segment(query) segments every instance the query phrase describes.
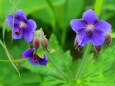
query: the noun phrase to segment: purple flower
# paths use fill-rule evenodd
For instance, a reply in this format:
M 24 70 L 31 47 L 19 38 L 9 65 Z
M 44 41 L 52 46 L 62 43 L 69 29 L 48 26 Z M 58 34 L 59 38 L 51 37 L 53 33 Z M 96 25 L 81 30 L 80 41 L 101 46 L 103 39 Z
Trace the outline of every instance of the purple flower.
M 24 39 L 28 42 L 31 42 L 33 38 L 33 33 L 35 30 L 37 26 L 36 25 L 35 21 L 31 19 L 27 20 L 25 15 L 23 11 L 24 10 L 18 10 L 16 11 L 14 16 L 11 14 L 10 13 L 7 17 L 7 23 L 10 27 L 12 30 L 12 35 L 14 39 L 21 39 L 23 35 Z
M 29 49 L 25 50 L 22 54 L 22 57 L 28 58 L 29 62 L 34 65 L 40 64 L 41 65 L 45 66 L 47 64 L 48 60 L 45 54 L 44 54 L 43 58 L 41 58 L 36 54 L 34 54 L 34 49 Z
M 84 19 L 80 20 L 82 19 L 75 19 L 71 20 L 70 24 L 72 28 L 72 30 L 76 32 L 77 33 L 78 33 L 76 37 L 76 39 L 78 43 L 79 46 L 84 46 L 89 42 L 93 42 L 91 43 L 95 46 L 100 46 L 104 43 L 105 39 L 104 35 L 105 37 L 105 33 L 106 34 L 110 31 L 111 27 L 111 25 L 105 21 L 103 20 L 98 20 L 98 17 L 97 17 L 95 12 L 92 10 L 91 9 L 87 10 L 87 11 L 83 13 L 82 18 Z

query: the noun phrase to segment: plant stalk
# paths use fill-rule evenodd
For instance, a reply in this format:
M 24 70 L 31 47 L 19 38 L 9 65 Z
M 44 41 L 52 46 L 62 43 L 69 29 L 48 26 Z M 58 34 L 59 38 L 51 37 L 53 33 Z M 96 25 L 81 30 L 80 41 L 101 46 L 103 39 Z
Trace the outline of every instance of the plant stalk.
M 85 62 L 87 58 L 87 56 L 90 50 L 90 44 L 88 44 L 86 48 L 85 53 L 84 53 L 82 62 L 78 71 L 75 77 L 75 79 L 76 81 L 79 77 L 83 69 Z

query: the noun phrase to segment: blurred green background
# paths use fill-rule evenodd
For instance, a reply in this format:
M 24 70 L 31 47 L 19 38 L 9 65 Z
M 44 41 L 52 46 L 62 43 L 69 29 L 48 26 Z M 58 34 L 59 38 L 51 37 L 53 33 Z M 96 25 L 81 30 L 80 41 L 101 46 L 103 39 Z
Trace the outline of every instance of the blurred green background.
M 89 54 L 87 56 L 88 58 L 86 62 L 86 66 L 83 71 L 82 74 L 78 80 L 74 80 L 75 75 L 78 70 L 85 49 L 84 48 L 83 52 L 78 52 L 78 51 L 74 49 L 74 41 L 76 33 L 72 31 L 69 24 L 71 19 L 82 18 L 82 13 L 88 9 L 94 9 L 96 0 L 0 0 L 0 38 L 3 42 L 5 40 L 6 45 L 9 52 L 15 60 L 21 60 L 20 55 L 24 50 L 28 48 L 28 44 L 23 40 L 25 39 L 17 40 L 13 40 L 12 41 L 11 30 L 6 23 L 6 19 L 5 19 L 8 14 L 13 13 L 17 10 L 20 9 L 24 10 L 25 14 L 26 14 L 28 19 L 32 19 L 36 21 L 37 25 L 37 29 L 41 28 L 42 27 L 44 32 L 49 40 L 49 49 L 54 50 L 53 54 L 49 55 L 52 59 L 54 63 L 53 65 L 50 61 L 46 67 L 38 65 L 39 66 L 32 66 L 27 60 L 23 60 L 14 62 L 20 72 L 21 76 L 19 78 L 18 74 L 15 69 L 10 62 L 3 47 L 0 44 L 0 60 L 7 60 L 6 62 L 4 61 L 0 61 L 0 86 L 115 86 L 115 54 L 114 49 L 115 51 L 115 44 L 114 46 L 115 40 L 115 28 L 115 0 L 103 0 L 103 4 L 101 9 L 101 13 L 99 17 L 99 19 L 105 20 L 111 24 L 112 25 L 112 29 L 111 33 L 112 37 L 112 42 L 110 46 L 108 47 L 104 45 L 101 54 L 99 55 L 96 54 L 93 46 L 91 44 L 91 50 Z M 58 68 L 64 73 L 58 72 Z M 102 0 L 97 0 L 99 2 Z M 56 70 L 56 66 L 58 67 Z

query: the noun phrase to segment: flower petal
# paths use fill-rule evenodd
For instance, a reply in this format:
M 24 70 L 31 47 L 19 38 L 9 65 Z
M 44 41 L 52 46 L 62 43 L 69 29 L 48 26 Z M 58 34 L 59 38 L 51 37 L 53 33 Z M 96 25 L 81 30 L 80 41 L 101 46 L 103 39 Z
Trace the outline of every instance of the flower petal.
M 18 26 L 14 26 L 14 28 L 12 30 L 12 35 L 14 39 L 21 39 L 23 34 L 23 32 Z
M 95 24 L 95 27 L 96 31 L 99 31 L 103 33 L 103 34 L 107 34 L 111 29 L 111 25 L 107 22 L 103 20 L 99 21 L 99 22 Z
M 22 38 L 22 34 L 18 34 L 18 35 L 15 33 L 12 34 L 12 35 L 14 39 L 21 39 Z
M 14 15 L 10 14 L 6 17 L 8 26 L 10 26 L 10 28 L 12 28 L 13 22 L 13 16 Z M 14 27 L 16 23 L 17 25 L 19 23 L 18 19 L 14 17 Z
M 31 58 L 33 57 L 34 49 L 28 49 L 26 50 L 22 53 L 22 57 L 26 57 Z
M 36 65 L 38 64 L 33 61 L 33 58 L 28 58 L 28 60 L 32 65 Z
M 77 42 L 78 40 L 78 45 L 83 46 L 85 46 L 90 40 L 91 39 L 87 36 L 86 32 L 82 31 L 83 32 L 79 32 L 76 37 Z
M 94 46 L 99 46 L 103 44 L 105 40 L 105 38 L 103 34 L 98 32 L 94 32 L 92 36 L 91 41 Z
M 30 31 L 26 29 L 26 30 L 23 31 L 23 34 L 24 38 L 28 43 L 32 41 L 33 39 L 33 32 Z
M 82 20 L 76 19 L 72 20 L 70 22 L 71 27 L 73 31 L 78 32 L 84 29 L 85 27 L 85 25 Z
M 28 29 L 32 31 L 33 32 L 36 30 L 37 26 L 35 21 L 31 19 L 27 20 L 27 25 Z
M 43 58 L 39 58 L 38 64 L 39 63 L 41 65 L 45 66 L 47 64 L 48 60 L 46 55 L 44 53 L 44 57 Z
M 13 17 L 12 13 L 11 15 L 10 13 L 7 17 L 7 23 L 11 28 L 13 23 L 13 21 L 12 23 Z
M 17 10 L 15 13 L 16 17 L 18 17 L 20 21 L 21 19 L 22 21 L 27 19 L 26 18 L 26 17 L 23 10 Z
M 91 9 L 90 9 L 86 11 L 85 11 L 82 16 L 83 20 L 88 24 L 94 24 L 97 19 L 98 21 L 98 17 L 97 17 L 95 12 Z

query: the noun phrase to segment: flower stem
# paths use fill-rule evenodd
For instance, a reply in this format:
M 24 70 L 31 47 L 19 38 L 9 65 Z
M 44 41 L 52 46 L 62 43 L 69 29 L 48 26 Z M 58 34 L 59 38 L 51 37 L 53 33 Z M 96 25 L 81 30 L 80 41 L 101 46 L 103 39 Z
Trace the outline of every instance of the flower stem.
M 63 48 L 65 43 L 66 37 L 66 29 L 65 28 L 61 29 L 63 30 L 62 34 L 62 38 L 61 41 Z
M 55 65 L 55 67 L 59 73 L 63 76 L 63 79 L 66 79 L 67 77 L 65 73 L 59 68 L 57 64 L 56 65 L 49 53 L 46 51 L 46 56 L 47 54 L 48 58 L 53 65 L 54 67 Z
M 18 69 L 15 64 L 14 65 L 13 59 L 10 54 L 5 44 L 6 43 L 3 43 L 0 39 L 0 44 L 4 49 L 9 60 L 17 72 L 18 72 L 20 78 L 20 73 Z
M 84 53 L 82 62 L 79 69 L 78 70 L 77 75 L 76 73 L 75 80 L 77 80 L 78 79 L 83 69 L 85 62 L 87 58 L 87 56 L 89 52 L 90 48 L 90 44 L 88 44 L 86 48 L 85 53 Z

